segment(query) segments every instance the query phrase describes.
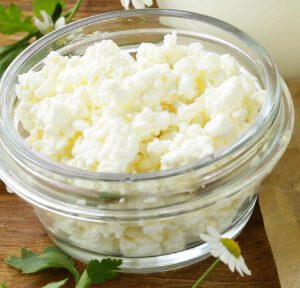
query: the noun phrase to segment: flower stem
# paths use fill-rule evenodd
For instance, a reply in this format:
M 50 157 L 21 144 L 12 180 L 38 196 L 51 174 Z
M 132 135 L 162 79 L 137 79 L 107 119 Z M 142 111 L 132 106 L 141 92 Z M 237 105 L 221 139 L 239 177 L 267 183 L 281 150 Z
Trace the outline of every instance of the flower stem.
M 67 23 L 71 22 L 74 16 L 82 4 L 83 0 L 77 0 L 77 1 L 73 7 L 69 10 L 65 16 L 66 17 L 66 21 Z
M 81 276 L 78 283 L 76 284 L 76 288 L 85 288 L 89 287 L 89 286 L 91 283 L 91 281 L 86 270 L 85 270 Z
M 194 284 L 192 287 L 192 288 L 196 288 L 200 286 L 199 285 L 203 283 L 203 282 L 208 276 L 218 265 L 220 263 L 220 259 L 218 258 L 217 258 L 206 271 Z
M 0 54 L 0 58 L 1 58 L 8 54 L 12 51 L 22 46 L 27 43 L 30 39 L 37 36 L 38 34 L 38 32 L 34 32 L 27 35 L 23 38 L 17 42 L 13 44 L 9 45 L 7 45 L 5 49 L 2 50 Z

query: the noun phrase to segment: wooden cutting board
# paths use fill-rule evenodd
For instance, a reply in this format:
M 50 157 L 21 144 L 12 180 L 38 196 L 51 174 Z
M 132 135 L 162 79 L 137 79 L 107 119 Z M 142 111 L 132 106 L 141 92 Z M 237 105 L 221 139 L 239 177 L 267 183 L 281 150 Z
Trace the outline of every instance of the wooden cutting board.
M 10 288 L 39 288 L 47 283 L 60 280 L 70 276 L 63 271 L 53 270 L 32 275 L 23 275 L 14 269 L 8 267 L 4 262 L 5 257 L 14 254 L 18 254 L 21 247 L 25 247 L 40 253 L 46 245 L 52 244 L 50 240 L 37 219 L 31 207 L 25 203 L 15 195 L 6 192 L 4 184 L 0 183 L 0 282 L 6 282 Z M 225 265 L 220 265 L 202 287 L 212 288 L 221 287 L 236 288 L 240 287 L 247 288 L 276 288 L 280 287 L 275 265 L 267 238 L 265 232 L 260 212 L 258 207 L 256 207 L 254 214 L 245 230 L 238 239 L 243 251 L 244 256 L 247 263 L 253 273 L 253 277 L 245 277 L 243 278 L 236 273 L 231 273 Z M 103 285 L 93 287 L 128 288 L 190 288 L 199 275 L 203 273 L 211 263 L 213 259 L 207 259 L 206 261 L 181 269 L 163 273 L 158 273 L 145 275 L 139 274 L 122 274 L 118 278 Z M 86 0 L 80 10 L 76 17 L 80 18 L 105 12 L 122 9 L 119 0 Z M 21 5 L 26 14 L 31 15 L 31 0 L 18 0 L 12 2 Z M 5 37 L 0 34 L 0 46 L 8 43 L 17 39 L 17 36 Z M 64 287 L 69 288 L 74 287 L 74 283 L 70 281 Z M 0 4 L 8 4 L 12 1 L 6 1 L 0 0 Z M 78 266 L 81 270 L 84 266 L 78 262 Z M 68 1 L 69 5 L 75 1 Z

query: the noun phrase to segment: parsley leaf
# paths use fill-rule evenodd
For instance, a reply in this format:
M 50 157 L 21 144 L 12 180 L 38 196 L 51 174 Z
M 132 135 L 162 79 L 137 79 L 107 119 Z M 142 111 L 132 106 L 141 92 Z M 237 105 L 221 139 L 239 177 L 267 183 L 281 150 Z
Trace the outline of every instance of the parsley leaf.
M 27 249 L 23 248 L 21 250 L 21 257 L 17 256 L 11 256 L 6 259 L 6 263 L 11 266 L 20 270 L 24 273 L 34 273 L 49 268 L 64 268 L 71 272 L 75 279 L 76 283 L 76 288 L 87 288 L 93 284 L 101 284 L 117 276 L 123 261 L 109 258 L 106 258 L 101 261 L 96 260 L 92 260 L 87 264 L 86 268 L 80 277 L 78 272 L 75 267 L 73 260 L 61 250 L 57 247 L 50 246 L 45 248 L 43 254 L 39 255 Z M 50 283 L 41 288 L 61 288 L 68 280 L 68 278 L 57 282 Z M 0 284 L 0 288 L 9 288 L 4 284 Z
M 57 282 L 53 282 L 46 285 L 41 288 L 59 288 L 63 286 L 68 280 L 68 278 L 65 279 Z
M 64 6 L 64 0 L 34 0 L 33 3 L 33 9 L 34 13 L 36 16 L 40 16 L 40 11 L 44 10 L 45 11 L 49 14 L 48 15 L 52 16 L 56 8 L 57 4 L 60 4 L 63 8 Z
M 101 284 L 105 282 L 108 280 L 115 278 L 120 270 L 120 265 L 122 264 L 122 260 L 119 260 L 107 258 L 103 259 L 100 263 L 98 260 L 91 260 L 88 264 L 86 268 L 87 273 L 89 278 L 90 278 L 92 284 Z
M 65 268 L 74 276 L 76 283 L 79 279 L 79 274 L 72 259 L 62 251 L 59 248 L 50 246 L 51 247 L 46 247 L 43 254 L 39 255 L 31 251 L 24 248 L 21 249 L 21 257 L 15 256 L 11 256 L 6 259 L 6 263 L 11 266 L 20 270 L 24 273 L 34 273 L 45 269 L 52 268 Z
M 27 248 L 22 248 L 21 251 L 21 257 L 15 256 L 11 256 L 6 259 L 6 263 L 15 268 L 22 270 L 23 273 L 31 273 L 35 272 L 39 270 L 44 266 L 44 262 L 43 261 L 38 259 L 38 255 L 31 251 L 26 249 Z
M 76 286 L 76 288 L 86 288 L 90 286 L 92 284 L 101 284 L 107 281 L 108 280 L 115 278 L 117 276 L 120 269 L 120 265 L 122 264 L 122 260 L 117 260 L 108 258 L 104 258 L 101 262 L 97 260 L 91 260 L 88 264 L 85 270 L 81 276 L 79 281 Z
M 14 4 L 10 4 L 6 9 L 3 5 L 0 5 L 0 33 L 6 34 L 10 35 L 19 32 L 27 32 L 32 33 L 37 31 L 37 30 L 32 23 L 31 18 L 29 17 L 25 17 L 25 19 L 22 15 L 22 11 L 19 7 Z
M 53 246 L 45 247 L 44 254 L 40 256 L 43 260 L 47 262 L 50 267 L 60 268 L 64 268 L 68 270 L 74 277 L 76 282 L 79 280 L 79 274 L 71 257 L 70 257 L 57 247 Z
M 0 288 L 8 288 L 8 286 L 4 283 L 0 283 Z M 50 288 L 51 288 L 51 287 L 50 286 Z

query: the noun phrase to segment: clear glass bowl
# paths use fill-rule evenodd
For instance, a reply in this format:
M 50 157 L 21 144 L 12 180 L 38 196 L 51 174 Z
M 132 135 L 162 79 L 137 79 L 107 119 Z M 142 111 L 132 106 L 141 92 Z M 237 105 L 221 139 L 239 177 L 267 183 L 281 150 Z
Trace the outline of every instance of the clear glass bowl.
M 293 105 L 288 89 L 280 77 L 274 64 L 262 47 L 248 36 L 236 28 L 224 22 L 202 15 L 187 12 L 171 10 L 148 9 L 114 12 L 88 18 L 71 24 L 44 37 L 32 45 L 13 62 L 1 80 L 0 156 L 0 176 L 9 188 L 32 205 L 41 222 L 55 243 L 72 256 L 86 262 L 93 258 L 116 257 L 123 259 L 122 270 L 128 272 L 146 272 L 159 271 L 181 267 L 205 258 L 208 254 L 208 246 L 200 241 L 199 234 L 211 225 L 228 237 L 236 237 L 244 227 L 252 213 L 261 181 L 272 169 L 284 152 L 290 139 L 294 122 Z M 19 74 L 32 69 L 41 69 L 45 57 L 51 50 L 56 50 L 65 55 L 80 55 L 90 45 L 104 39 L 112 39 L 123 48 L 135 53 L 136 47 L 142 42 L 160 43 L 165 35 L 173 31 L 177 32 L 179 43 L 202 42 L 206 49 L 233 55 L 258 78 L 260 86 L 267 90 L 267 99 L 254 125 L 231 145 L 190 165 L 157 172 L 141 174 L 118 174 L 89 172 L 57 163 L 31 150 L 23 139 L 24 134 L 14 114 L 17 103 L 15 87 Z M 180 29 L 180 27 L 191 27 L 191 29 Z

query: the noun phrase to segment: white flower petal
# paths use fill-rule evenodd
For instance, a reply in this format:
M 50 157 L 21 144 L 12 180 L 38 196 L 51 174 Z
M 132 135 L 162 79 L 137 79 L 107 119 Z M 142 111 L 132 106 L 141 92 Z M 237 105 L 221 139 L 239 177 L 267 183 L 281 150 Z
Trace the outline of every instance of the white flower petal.
M 146 7 L 145 6 L 143 0 L 132 0 L 132 5 L 133 3 L 134 8 L 138 9 L 142 9 Z
M 208 234 L 217 239 L 220 239 L 221 237 L 220 233 L 214 228 L 212 226 L 208 226 L 207 229 Z
M 216 249 L 220 251 L 221 254 L 221 251 L 227 250 L 222 246 L 221 246 L 219 242 L 210 242 L 208 243 L 210 247 Z
M 65 21 L 65 17 L 61 17 L 56 21 L 55 26 L 55 30 L 59 29 L 65 26 L 66 25 Z
M 218 258 L 220 255 L 220 251 L 215 249 L 213 249 L 209 252 L 211 253 L 213 257 Z
M 39 31 L 43 34 L 45 34 L 46 28 L 48 28 L 44 26 L 46 25 L 36 17 L 33 17 L 33 20 L 34 24 Z
M 238 258 L 238 263 L 242 270 L 245 274 L 250 276 L 251 275 L 252 275 L 251 271 L 247 266 L 245 262 L 243 257 L 241 255 L 239 259 Z
M 222 251 L 222 252 L 219 257 L 222 262 L 226 264 L 228 264 L 228 262 L 230 258 L 230 254 L 226 251 Z
M 237 258 L 227 249 L 221 241 L 222 241 L 221 234 L 213 227 L 208 225 L 207 230 L 207 235 L 206 233 L 202 233 L 201 232 L 200 237 L 203 241 L 207 242 L 208 246 L 209 246 L 211 255 L 217 258 L 218 258 L 229 267 L 230 271 L 233 272 L 237 270 L 241 276 L 244 276 L 244 274 L 251 275 L 251 272 L 246 265 L 243 257 L 241 256 Z
M 33 19 L 34 23 L 37 28 L 42 34 L 46 34 L 53 29 L 54 25 L 52 19 L 48 14 L 46 11 L 42 10 L 41 9 L 40 13 L 43 19 L 43 21 L 42 21 L 35 17 Z
M 211 242 L 215 241 L 215 238 L 212 237 L 206 234 L 202 233 L 201 235 L 200 233 L 200 237 L 203 241 L 207 242 Z
M 44 20 L 45 25 L 48 27 L 53 27 L 54 25 L 52 19 L 48 13 L 46 11 L 42 10 L 41 9 L 40 13 L 42 16 Z
M 238 265 L 237 264 L 236 269 L 241 276 L 242 276 L 243 278 L 244 274 L 240 266 Z
M 236 260 L 234 256 L 230 255 L 228 263 L 228 266 L 231 272 L 235 272 L 234 271 L 236 267 Z
M 219 250 L 219 251 L 223 251 L 224 250 L 223 248 L 218 241 L 211 241 L 206 243 L 209 245 L 213 250 L 213 248 Z
M 130 0 L 121 0 L 121 3 L 123 7 L 127 10 L 129 9 Z
M 213 246 L 217 248 L 215 249 L 217 249 L 221 252 L 220 253 L 223 251 L 226 251 L 228 254 L 228 250 L 223 246 L 223 244 L 218 241 L 219 242 L 212 243 Z

